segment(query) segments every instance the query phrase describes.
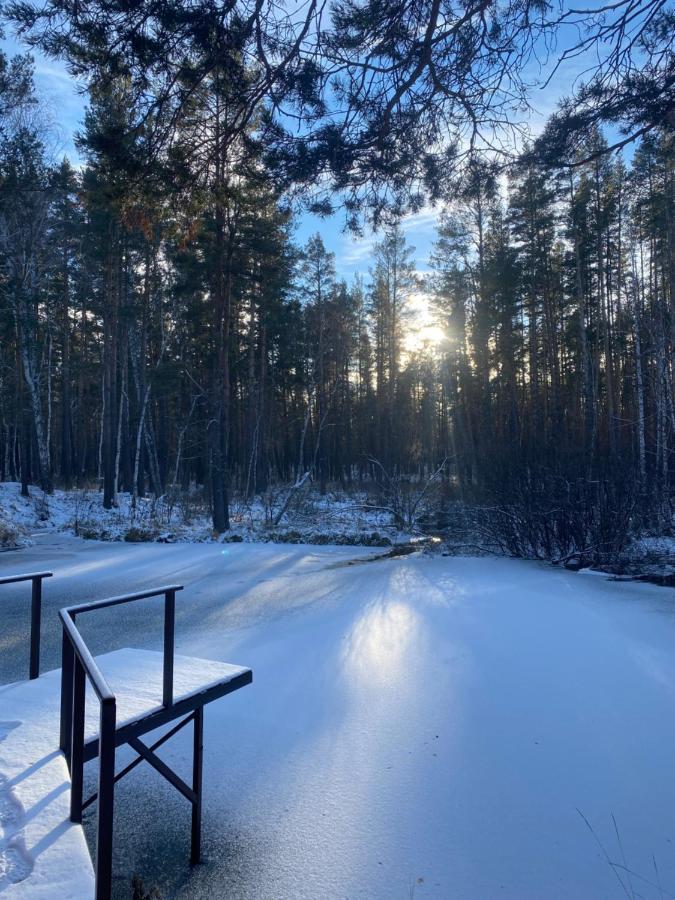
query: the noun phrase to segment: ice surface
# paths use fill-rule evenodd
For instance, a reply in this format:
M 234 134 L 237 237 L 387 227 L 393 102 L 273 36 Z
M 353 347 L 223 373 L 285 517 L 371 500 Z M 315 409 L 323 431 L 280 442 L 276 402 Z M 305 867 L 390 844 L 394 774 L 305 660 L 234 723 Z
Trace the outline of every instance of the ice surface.
M 203 865 L 189 870 L 189 811 L 183 798 L 145 766 L 139 766 L 117 789 L 115 868 L 119 899 L 128 900 L 131 873 L 159 886 L 164 900 L 336 900 L 340 898 L 468 900 L 607 900 L 625 896 L 655 900 L 675 895 L 675 607 L 671 590 L 643 584 L 619 583 L 514 560 L 428 557 L 423 555 L 346 566 L 348 559 L 366 555 L 354 549 L 261 546 L 134 546 L 85 543 L 59 537 L 51 547 L 42 539 L 29 550 L 1 558 L 3 571 L 50 567 L 56 574 L 45 590 L 45 647 L 57 606 L 172 579 L 187 586 L 177 597 L 177 649 L 185 655 L 245 663 L 255 670 L 254 685 L 208 707 L 205 719 Z M 87 624 L 96 643 L 158 648 L 160 613 L 130 629 L 129 620 Z M 191 734 L 180 734 L 161 749 L 173 767 L 190 766 Z M 25 622 L 27 602 L 17 589 L 4 607 Z

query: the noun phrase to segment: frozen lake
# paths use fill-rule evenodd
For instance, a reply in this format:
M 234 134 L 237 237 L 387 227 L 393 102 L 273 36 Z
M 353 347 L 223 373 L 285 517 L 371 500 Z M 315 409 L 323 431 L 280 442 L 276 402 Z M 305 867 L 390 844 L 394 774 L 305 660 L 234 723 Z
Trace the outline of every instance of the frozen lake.
M 606 579 L 513 560 L 411 557 L 345 566 L 373 551 L 265 545 L 137 545 L 92 543 L 54 534 L 28 550 L 0 555 L 2 573 L 50 567 L 56 576 L 45 584 L 43 668 L 59 665 L 56 610 L 65 604 L 176 581 L 186 586 L 177 598 L 177 652 L 252 666 L 255 684 L 208 707 L 205 726 L 203 864 L 191 871 L 188 866 L 189 814 L 187 803 L 146 766 L 140 766 L 117 788 L 116 851 L 117 897 L 128 899 L 132 872 L 159 886 L 163 900 L 322 900 L 332 898 L 479 900 L 652 898 L 675 897 L 675 597 L 667 588 L 610 583 Z M 84 629 L 96 653 L 125 646 L 161 648 L 161 602 L 150 601 L 92 616 Z M 23 676 L 27 662 L 28 589 L 3 587 L 0 682 Z M 161 750 L 178 770 L 190 759 L 189 734 L 181 734 Z

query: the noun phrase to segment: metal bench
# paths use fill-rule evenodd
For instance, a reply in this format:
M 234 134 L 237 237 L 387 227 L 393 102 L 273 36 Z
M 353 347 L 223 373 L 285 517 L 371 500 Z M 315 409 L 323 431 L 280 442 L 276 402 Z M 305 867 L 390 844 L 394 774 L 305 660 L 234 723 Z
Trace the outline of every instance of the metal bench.
M 192 806 L 190 862 L 194 864 L 200 861 L 201 831 L 203 746 L 203 706 L 252 682 L 250 668 L 174 655 L 175 598 L 182 585 L 172 585 L 64 608 L 59 613 L 63 631 L 59 697 L 54 672 L 45 677 L 41 697 L 51 692 L 59 713 L 59 747 L 64 754 L 70 778 L 70 822 L 81 823 L 84 809 L 98 800 L 95 870 L 95 900 L 107 900 L 111 897 L 114 799 L 114 784 L 145 760 L 188 800 Z M 163 652 L 122 649 L 94 659 L 77 625 L 78 617 L 98 610 L 160 596 L 164 598 Z M 193 723 L 193 762 L 190 786 L 156 754 L 160 746 L 189 724 Z M 31 618 L 31 678 L 37 677 L 39 666 L 40 596 L 41 580 L 52 574 L 43 572 L 0 579 L 0 584 L 33 579 L 33 614 Z M 98 791 L 88 798 L 83 797 L 84 763 L 99 758 Z M 138 755 L 119 772 L 115 773 L 116 749 L 127 743 Z M 174 721 L 175 725 L 148 747 L 140 737 Z M 112 671 L 123 692 L 114 693 L 103 670 Z M 92 715 L 91 702 L 98 702 L 98 716 Z M 28 684 L 16 686 L 25 699 Z M 35 693 L 43 686 L 35 684 Z M 28 770 L 31 761 L 24 760 Z

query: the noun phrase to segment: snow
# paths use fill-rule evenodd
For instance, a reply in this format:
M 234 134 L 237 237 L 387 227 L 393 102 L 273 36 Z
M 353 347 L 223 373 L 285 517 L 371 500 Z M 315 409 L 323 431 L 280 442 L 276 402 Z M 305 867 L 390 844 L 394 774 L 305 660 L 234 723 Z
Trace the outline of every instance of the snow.
M 411 536 L 393 527 L 391 513 L 382 509 L 364 509 L 369 499 L 365 493 L 316 495 L 307 492 L 295 500 L 279 525 L 274 528 L 270 523 L 270 508 L 259 497 L 247 503 L 233 501 L 230 512 L 231 529 L 225 536 L 214 535 L 206 504 L 196 490 L 185 495 L 139 498 L 134 509 L 130 494 L 118 493 L 116 506 L 108 511 L 103 508 L 101 491 L 93 489 L 64 491 L 56 489 L 50 496 L 31 485 L 28 498 L 21 496 L 19 483 L 0 481 L 0 545 L 4 528 L 17 532 L 18 542 L 29 543 L 33 535 L 48 532 L 66 532 L 92 539 L 111 541 L 209 542 L 274 541 L 285 543 L 360 544 L 385 546 L 400 540 L 408 540 Z M 277 509 L 284 498 L 274 497 L 272 509 Z
M 82 828 L 69 822 L 70 781 L 64 757 L 57 749 L 58 741 L 60 689 L 60 670 L 44 673 L 37 681 L 16 683 L 0 688 L 0 704 L 3 720 L 0 725 L 0 892 L 6 891 L 9 898 L 39 900 L 83 900 L 94 895 L 93 871 Z M 96 658 L 97 662 L 117 697 L 117 725 L 121 726 L 162 707 L 162 653 L 144 650 L 122 649 Z M 248 670 L 239 666 L 176 655 L 174 663 L 174 698 L 178 700 L 218 682 L 230 680 Z M 93 691 L 88 687 L 86 709 L 85 737 L 97 735 L 99 706 Z
M 101 544 L 62 536 L 37 538 L 34 547 L 0 558 L 3 572 L 49 567 L 56 574 L 45 588 L 45 653 L 59 652 L 50 628 L 59 605 L 173 580 L 186 585 L 177 598 L 177 649 L 181 654 L 250 665 L 256 676 L 252 686 L 208 707 L 205 718 L 204 763 L 203 865 L 188 867 L 189 815 L 183 798 L 142 765 L 116 787 L 116 898 L 127 898 L 134 871 L 167 900 L 364 898 L 382 900 L 399 897 L 480 900 L 606 900 L 621 896 L 658 900 L 675 894 L 675 780 L 671 774 L 675 739 L 675 609 L 672 591 L 650 585 L 612 581 L 516 560 L 415 555 L 372 562 L 363 561 L 372 549 L 241 544 L 163 545 Z M 156 649 L 161 645 L 161 614 L 87 622 L 88 638 L 100 649 L 129 644 Z M 162 748 L 165 760 L 180 771 L 191 759 L 191 735 L 180 733 Z M 10 588 L 0 599 L 17 619 L 7 643 L 10 649 L 26 615 L 25 596 Z
M 630 557 L 641 559 L 646 555 L 652 555 L 658 558 L 673 562 L 675 562 L 675 537 L 662 535 L 664 536 L 645 536 L 631 546 L 629 553 Z
M 163 653 L 126 648 L 96 658 L 100 667 L 117 700 L 117 728 L 162 708 Z M 251 670 L 245 667 L 198 658 L 176 655 L 174 659 L 174 702 L 219 683 L 230 681 Z M 85 738 L 98 734 L 99 725 L 98 716 L 99 706 L 94 692 L 88 684 L 86 705 Z

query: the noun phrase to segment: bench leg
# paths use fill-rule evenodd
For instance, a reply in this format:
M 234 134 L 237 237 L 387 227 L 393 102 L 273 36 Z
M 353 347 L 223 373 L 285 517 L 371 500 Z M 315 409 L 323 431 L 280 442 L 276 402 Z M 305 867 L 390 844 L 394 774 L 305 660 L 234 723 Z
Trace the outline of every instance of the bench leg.
M 31 620 L 30 645 L 30 659 L 29 676 L 31 680 L 37 679 L 39 675 L 40 643 L 41 610 L 42 592 L 42 580 L 38 577 L 33 577 L 32 583 Z
M 69 770 L 71 766 L 71 748 L 72 726 L 74 662 L 75 658 L 73 648 L 64 629 L 62 641 L 62 666 L 61 691 L 60 738 L 60 749 L 65 755 Z
M 115 746 L 116 708 L 114 703 L 101 703 L 99 743 L 99 773 L 96 872 L 96 900 L 110 900 L 112 889 L 112 863 L 115 773 Z
M 193 781 L 192 785 L 195 796 L 192 806 L 191 839 L 191 865 L 199 863 L 201 859 L 201 825 L 202 803 L 202 774 L 203 752 L 203 707 L 198 707 L 194 713 L 193 768 Z
M 70 753 L 71 790 L 70 821 L 77 823 L 82 823 L 84 750 L 85 704 L 85 671 L 79 659 L 75 659 L 73 677 L 71 730 Z

